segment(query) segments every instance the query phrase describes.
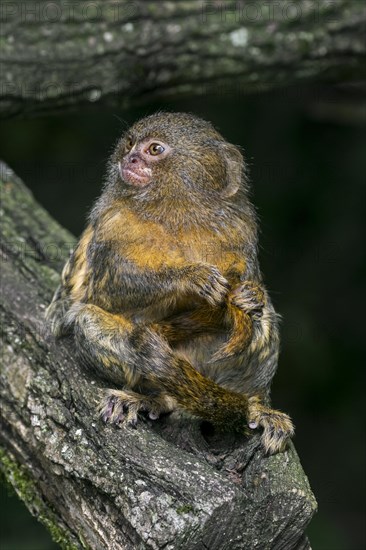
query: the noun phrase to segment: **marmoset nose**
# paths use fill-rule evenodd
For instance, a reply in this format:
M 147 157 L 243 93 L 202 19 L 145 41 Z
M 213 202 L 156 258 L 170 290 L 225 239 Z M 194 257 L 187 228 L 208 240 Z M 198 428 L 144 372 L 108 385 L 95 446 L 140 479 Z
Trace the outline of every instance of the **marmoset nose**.
M 129 158 L 129 163 L 134 164 L 138 163 L 139 159 L 137 154 L 132 154 Z

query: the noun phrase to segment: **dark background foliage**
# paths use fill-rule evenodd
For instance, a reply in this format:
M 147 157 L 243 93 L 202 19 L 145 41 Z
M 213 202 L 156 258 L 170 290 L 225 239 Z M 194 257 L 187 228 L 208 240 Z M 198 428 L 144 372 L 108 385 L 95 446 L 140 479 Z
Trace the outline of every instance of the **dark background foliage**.
M 342 89 L 308 86 L 246 96 L 239 90 L 212 90 L 211 97 L 148 105 L 127 112 L 91 109 L 68 115 L 9 121 L 3 124 L 1 136 L 1 155 L 22 178 L 49 212 L 76 235 L 81 232 L 87 213 L 100 190 L 107 160 L 114 143 L 127 124 L 158 109 L 190 111 L 212 121 L 228 140 L 243 147 L 251 175 L 253 199 L 261 221 L 260 257 L 265 279 L 277 309 L 282 315 L 282 351 L 279 368 L 273 387 L 273 404 L 290 413 L 297 426 L 295 443 L 319 505 L 319 510 L 308 531 L 314 550 L 362 550 L 365 546 L 364 515 L 364 457 L 365 445 L 363 419 L 364 368 L 362 362 L 364 343 L 364 311 L 361 305 L 361 278 L 364 273 L 362 236 L 365 217 L 366 137 L 357 97 Z M 45 532 L 14 497 L 8 497 L 4 488 L 1 499 L 2 550 L 50 550 L 55 547 Z

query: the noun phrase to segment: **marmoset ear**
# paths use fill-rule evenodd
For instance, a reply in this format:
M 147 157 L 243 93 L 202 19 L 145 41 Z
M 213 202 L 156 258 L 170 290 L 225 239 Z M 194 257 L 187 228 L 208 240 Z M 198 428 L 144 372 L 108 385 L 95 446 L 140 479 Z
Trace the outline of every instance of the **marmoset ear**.
M 236 146 L 228 143 L 220 143 L 220 148 L 224 156 L 226 167 L 226 181 L 223 187 L 221 194 L 224 197 L 229 197 L 236 194 L 243 182 L 245 174 L 244 160 L 242 154 Z

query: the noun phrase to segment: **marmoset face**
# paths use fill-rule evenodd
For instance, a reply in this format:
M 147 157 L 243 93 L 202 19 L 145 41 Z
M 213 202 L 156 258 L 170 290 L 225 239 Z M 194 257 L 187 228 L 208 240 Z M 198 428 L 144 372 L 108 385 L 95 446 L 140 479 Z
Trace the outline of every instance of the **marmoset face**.
M 127 131 L 118 144 L 112 161 L 118 169 L 122 185 L 138 190 L 151 186 L 163 190 L 166 196 L 180 196 L 185 193 L 205 194 L 212 193 L 228 197 L 236 193 L 242 182 L 244 161 L 238 149 L 225 141 L 209 122 L 185 113 L 158 113 L 138 121 Z
M 168 144 L 156 138 L 151 138 L 140 141 L 137 141 L 129 135 L 125 138 L 124 153 L 122 158 L 118 163 L 119 171 L 122 179 L 126 184 L 140 187 L 144 187 L 150 184 L 153 178 L 154 166 L 171 154 L 172 149 Z

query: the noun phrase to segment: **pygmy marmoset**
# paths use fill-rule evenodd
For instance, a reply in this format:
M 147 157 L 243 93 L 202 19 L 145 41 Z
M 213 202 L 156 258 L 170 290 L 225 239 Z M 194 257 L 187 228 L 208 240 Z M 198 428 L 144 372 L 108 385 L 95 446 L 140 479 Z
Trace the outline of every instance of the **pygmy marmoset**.
M 269 408 L 269 388 L 277 365 L 279 346 L 278 319 L 262 281 L 257 258 L 257 225 L 253 208 L 248 199 L 248 186 L 244 161 L 238 148 L 226 142 L 211 124 L 189 114 L 160 112 L 136 122 L 120 139 L 110 160 L 106 184 L 90 215 L 89 223 L 63 270 L 61 283 L 47 311 L 47 318 L 55 336 L 71 334 L 80 357 L 84 363 L 95 368 L 120 389 L 109 389 L 101 405 L 101 415 L 105 421 L 135 425 L 140 411 L 145 411 L 151 419 L 179 407 L 225 430 L 234 430 L 243 433 L 259 428 L 264 449 L 270 453 L 283 449 L 294 428 L 287 414 Z

